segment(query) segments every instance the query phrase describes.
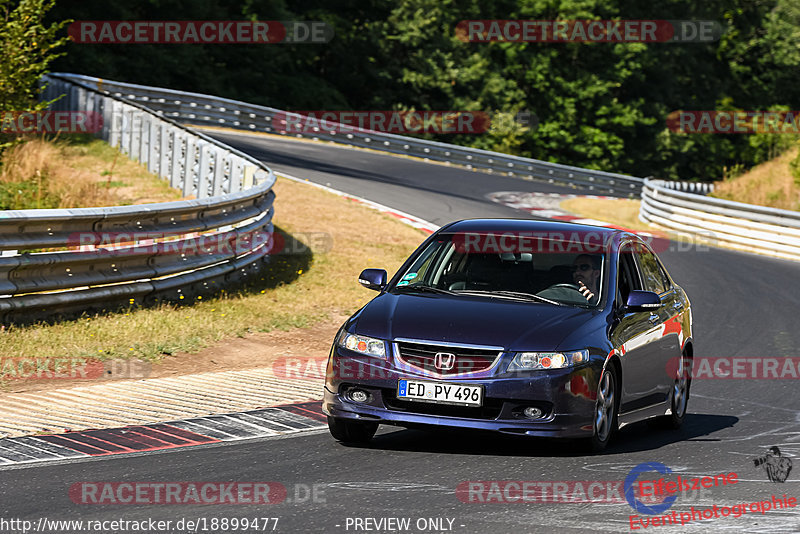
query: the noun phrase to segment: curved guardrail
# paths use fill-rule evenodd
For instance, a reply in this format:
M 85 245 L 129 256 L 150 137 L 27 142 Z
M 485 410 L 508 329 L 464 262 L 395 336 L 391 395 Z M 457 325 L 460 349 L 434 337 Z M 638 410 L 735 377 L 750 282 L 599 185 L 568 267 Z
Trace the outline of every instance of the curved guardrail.
M 143 104 L 181 122 L 192 124 L 222 127 L 331 141 L 343 144 L 424 158 L 431 160 L 450 163 L 524 179 L 538 180 L 571 185 L 593 191 L 635 196 L 640 194 L 643 178 L 585 169 L 494 152 L 373 131 L 355 129 L 351 132 L 331 131 L 315 128 L 313 135 L 286 133 L 286 111 L 208 95 L 119 82 L 80 75 L 59 73 L 52 75 L 82 83 Z
M 691 193 L 701 195 L 706 195 L 714 191 L 715 187 L 713 183 L 694 182 L 672 181 L 663 181 L 663 186 L 669 189 Z M 644 180 L 653 180 L 655 177 L 648 177 Z
M 193 199 L 173 202 L 101 208 L 0 211 L 0 305 L 0 323 L 24 322 L 135 303 L 144 304 L 160 300 L 181 301 L 251 277 L 261 269 L 270 252 L 275 177 L 271 170 L 255 159 L 205 135 L 195 132 L 145 107 L 64 77 L 49 75 L 44 99 L 65 95 L 52 106 L 54 110 L 91 111 L 103 115 L 103 126 L 98 135 L 136 160 Z M 65 250 L 38 252 L 31 251 L 56 248 Z
M 659 180 L 645 180 L 642 195 L 640 217 L 642 221 L 655 224 L 668 230 L 693 234 L 711 242 L 743 250 L 800 261 L 800 213 L 796 212 L 735 202 L 683 192 L 669 187 L 670 183 Z

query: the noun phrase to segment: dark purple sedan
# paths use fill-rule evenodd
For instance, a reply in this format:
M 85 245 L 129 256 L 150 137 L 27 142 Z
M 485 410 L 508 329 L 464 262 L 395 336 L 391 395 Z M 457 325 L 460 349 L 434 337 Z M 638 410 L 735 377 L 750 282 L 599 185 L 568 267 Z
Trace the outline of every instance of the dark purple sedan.
M 386 270 L 366 269 L 358 282 L 380 294 L 351 317 L 337 333 L 329 358 L 323 405 L 332 435 L 342 442 L 363 443 L 371 440 L 380 424 L 411 427 L 431 425 L 479 429 L 530 436 L 585 439 L 592 450 L 603 450 L 620 426 L 655 416 L 676 428 L 685 418 L 691 382 L 692 339 L 690 303 L 683 289 L 676 284 L 645 240 L 627 231 L 575 224 L 526 220 L 478 219 L 449 223 L 427 239 L 388 282 Z

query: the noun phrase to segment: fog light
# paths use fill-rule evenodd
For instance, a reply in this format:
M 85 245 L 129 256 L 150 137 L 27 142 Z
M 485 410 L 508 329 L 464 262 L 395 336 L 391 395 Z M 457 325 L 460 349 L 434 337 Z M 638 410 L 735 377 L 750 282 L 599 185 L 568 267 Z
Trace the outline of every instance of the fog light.
M 367 401 L 370 397 L 368 393 L 362 390 L 356 389 L 349 392 L 351 393 L 349 395 L 353 401 L 362 403 Z
M 540 408 L 536 407 L 526 407 L 523 411 L 524 415 L 529 418 L 542 418 L 543 412 Z

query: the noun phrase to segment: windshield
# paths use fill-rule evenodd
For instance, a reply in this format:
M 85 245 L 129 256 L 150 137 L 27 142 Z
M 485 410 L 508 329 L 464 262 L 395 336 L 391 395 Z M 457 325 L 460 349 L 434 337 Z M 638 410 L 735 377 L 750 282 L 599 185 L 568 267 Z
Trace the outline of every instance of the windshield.
M 394 287 L 389 290 L 393 292 L 445 292 L 455 295 L 471 295 L 542 302 L 552 305 L 597 306 L 601 301 L 601 294 L 606 268 L 605 255 L 598 251 L 589 251 L 568 241 L 538 241 L 539 246 L 530 246 L 524 238 L 517 236 L 486 234 L 445 234 L 432 241 L 403 273 Z

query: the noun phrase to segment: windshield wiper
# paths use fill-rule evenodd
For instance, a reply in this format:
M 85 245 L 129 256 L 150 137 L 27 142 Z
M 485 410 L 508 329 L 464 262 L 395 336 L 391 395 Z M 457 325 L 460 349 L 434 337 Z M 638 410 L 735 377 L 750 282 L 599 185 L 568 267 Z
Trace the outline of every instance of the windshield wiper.
M 411 290 L 419 292 L 427 292 L 441 294 L 455 295 L 455 293 L 451 291 L 434 287 L 422 285 L 409 285 L 405 286 L 396 286 L 392 289 L 400 291 L 406 291 Z
M 457 293 L 477 294 L 484 295 L 495 295 L 520 299 L 525 300 L 531 300 L 548 303 L 559 306 L 566 306 L 566 304 L 529 293 L 512 291 L 499 291 L 477 290 L 462 290 Z

